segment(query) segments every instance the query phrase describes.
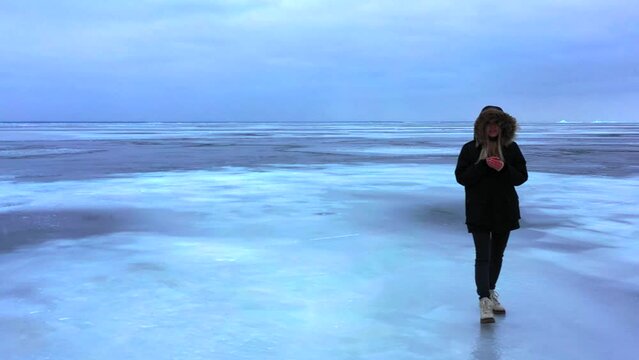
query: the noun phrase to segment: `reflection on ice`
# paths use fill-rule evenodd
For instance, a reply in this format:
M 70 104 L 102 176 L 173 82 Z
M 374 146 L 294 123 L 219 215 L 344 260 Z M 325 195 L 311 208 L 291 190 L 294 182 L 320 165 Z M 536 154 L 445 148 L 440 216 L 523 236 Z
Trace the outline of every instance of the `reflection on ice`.
M 13 244 L 0 255 L 0 271 L 8 277 L 0 286 L 0 353 L 3 359 L 174 359 L 538 359 L 543 348 L 543 358 L 628 358 L 638 351 L 634 335 L 639 324 L 637 263 L 639 219 L 632 200 L 638 198 L 639 177 L 621 179 L 531 172 L 530 181 L 519 189 L 523 213 L 522 229 L 511 235 L 500 291 L 510 313 L 491 327 L 480 327 L 473 278 L 473 246 L 463 224 L 463 188 L 454 182 L 453 165 L 367 164 L 358 165 L 326 164 L 262 168 L 228 167 L 213 171 L 150 172 L 79 181 L 35 182 L 0 182 L 0 234 L 3 244 Z

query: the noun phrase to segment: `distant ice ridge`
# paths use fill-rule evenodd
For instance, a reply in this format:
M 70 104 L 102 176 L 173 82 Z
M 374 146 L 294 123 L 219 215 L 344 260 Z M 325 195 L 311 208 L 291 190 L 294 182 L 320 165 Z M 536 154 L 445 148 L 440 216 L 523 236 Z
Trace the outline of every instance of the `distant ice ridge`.
M 62 148 L 27 148 L 25 149 L 10 149 L 0 150 L 0 158 L 18 158 L 36 156 L 56 155 L 71 154 L 89 153 L 94 152 L 99 150 L 84 149 Z
M 558 122 L 558 123 L 563 124 L 569 124 L 567 123 L 576 124 L 582 124 L 586 123 L 599 124 L 601 123 L 606 124 L 610 123 L 611 124 L 618 124 L 623 123 L 619 121 L 607 120 L 603 120 L 583 121 L 569 121 L 564 119 L 559 121 Z
M 377 146 L 379 147 L 357 148 L 333 149 L 331 151 L 350 153 L 365 153 L 378 154 L 401 155 L 458 155 L 460 149 L 449 147 L 417 147 L 411 146 Z

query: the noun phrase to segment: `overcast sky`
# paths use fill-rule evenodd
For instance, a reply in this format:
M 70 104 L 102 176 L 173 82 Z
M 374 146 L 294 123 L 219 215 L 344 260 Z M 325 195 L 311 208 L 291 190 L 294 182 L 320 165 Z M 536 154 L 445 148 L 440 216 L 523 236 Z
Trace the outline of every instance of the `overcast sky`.
M 473 119 L 484 104 L 497 104 L 522 121 L 594 120 L 639 121 L 639 4 L 634 0 L 493 1 L 341 0 L 217 0 L 113 0 L 102 2 L 82 0 L 1 0 L 0 5 L 0 121 L 354 121 L 383 120 L 416 121 Z

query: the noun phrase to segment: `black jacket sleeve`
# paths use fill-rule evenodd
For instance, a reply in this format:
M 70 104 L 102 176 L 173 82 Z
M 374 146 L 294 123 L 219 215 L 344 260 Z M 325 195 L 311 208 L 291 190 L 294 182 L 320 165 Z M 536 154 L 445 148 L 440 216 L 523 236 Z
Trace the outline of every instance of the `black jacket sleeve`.
M 465 145 L 462 149 L 459 155 L 455 173 L 456 179 L 458 183 L 464 186 L 471 186 L 479 182 L 488 171 L 488 166 L 485 160 L 475 163 L 477 159 L 471 157 L 469 145 Z
M 515 155 L 512 163 L 506 165 L 504 170 L 508 171 L 511 181 L 514 186 L 518 186 L 526 182 L 528 178 L 527 168 L 526 165 L 526 161 L 520 149 L 517 144 L 513 142 L 510 146 L 512 146 Z

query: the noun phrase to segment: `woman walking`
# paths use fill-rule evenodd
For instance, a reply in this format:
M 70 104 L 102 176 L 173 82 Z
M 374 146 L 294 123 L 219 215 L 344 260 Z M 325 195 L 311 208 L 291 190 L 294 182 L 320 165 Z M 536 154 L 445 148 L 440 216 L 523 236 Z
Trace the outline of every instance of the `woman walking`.
M 459 155 L 455 173 L 457 182 L 465 187 L 465 199 L 466 221 L 468 232 L 472 234 L 475 246 L 475 282 L 480 304 L 480 323 L 494 323 L 494 313 L 505 313 L 505 308 L 500 303 L 495 289 L 501 268 L 504 251 L 511 231 L 519 228 L 520 213 L 518 196 L 515 187 L 525 183 L 528 177 L 525 159 L 514 140 L 517 127 L 517 120 L 497 106 L 485 106 L 474 123 L 474 140 L 464 144 Z

